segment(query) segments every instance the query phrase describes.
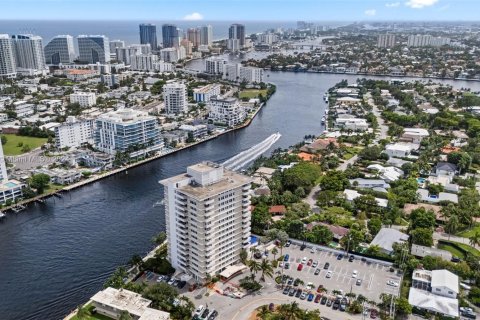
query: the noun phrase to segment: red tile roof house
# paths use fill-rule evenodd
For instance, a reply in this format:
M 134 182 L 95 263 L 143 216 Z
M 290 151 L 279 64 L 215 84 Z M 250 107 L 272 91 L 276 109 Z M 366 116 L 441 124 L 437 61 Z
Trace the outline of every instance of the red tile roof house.
M 312 230 L 314 226 L 318 225 L 322 225 L 326 227 L 333 233 L 334 237 L 337 241 L 340 241 L 344 236 L 348 234 L 349 230 L 348 228 L 343 227 L 334 225 L 330 225 L 325 223 L 319 222 L 314 222 L 307 224 L 306 228 L 310 231 Z
M 283 205 L 274 205 L 276 206 L 271 206 L 269 209 L 269 213 L 273 215 L 284 215 L 287 211 L 286 207 Z
M 313 154 L 326 149 L 330 143 L 333 143 L 337 148 L 339 145 L 336 139 L 337 138 L 321 138 L 316 140 L 310 144 L 304 145 L 304 146 L 300 148 L 300 151 L 307 153 Z

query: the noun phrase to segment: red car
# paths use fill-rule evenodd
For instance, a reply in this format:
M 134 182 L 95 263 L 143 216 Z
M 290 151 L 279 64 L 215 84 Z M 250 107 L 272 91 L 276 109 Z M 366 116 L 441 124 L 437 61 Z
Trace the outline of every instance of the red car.
M 315 303 L 319 303 L 320 300 L 322 296 L 321 294 L 317 294 L 314 301 Z
M 320 284 L 317 289 L 318 294 L 319 293 L 323 291 L 323 286 L 324 285 Z
M 313 262 L 312 258 L 311 260 L 310 258 L 307 263 L 307 266 L 311 266 Z
M 297 271 L 302 271 L 303 267 L 303 264 L 300 263 L 297 268 Z
M 372 319 L 376 319 L 378 314 L 376 310 L 372 309 L 370 314 L 370 318 Z

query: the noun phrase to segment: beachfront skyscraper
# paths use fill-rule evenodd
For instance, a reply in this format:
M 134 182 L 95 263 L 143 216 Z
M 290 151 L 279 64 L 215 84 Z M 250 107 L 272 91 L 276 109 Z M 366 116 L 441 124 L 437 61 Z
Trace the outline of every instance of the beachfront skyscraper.
M 201 35 L 200 28 L 189 28 L 187 31 L 187 39 L 191 42 L 193 47 L 198 48 L 198 47 L 201 43 Z
M 79 61 L 93 64 L 98 62 L 105 63 L 110 61 L 110 53 L 109 40 L 107 36 L 101 35 L 79 35 L 77 39 L 78 40 L 79 56 Z
M 75 56 L 73 37 L 69 35 L 57 35 L 45 46 L 44 51 L 46 63 L 54 65 L 63 64 L 69 64 L 74 62 Z
M 211 25 L 207 25 L 200 27 L 200 44 L 203 45 L 208 45 L 208 46 L 212 45 L 213 41 L 213 29 Z
M 140 38 L 140 43 L 143 44 L 150 44 L 150 46 L 153 51 L 157 50 L 158 47 L 157 42 L 156 25 L 152 24 L 140 24 L 139 26 Z
M 189 166 L 186 173 L 159 182 L 164 186 L 166 229 L 168 244 L 168 257 L 174 268 L 190 274 L 199 282 L 204 282 L 207 278 L 223 271 L 228 267 L 240 263 L 240 251 L 247 248 L 249 242 L 251 217 L 250 208 L 250 193 L 251 178 L 226 169 L 222 165 L 206 162 Z
M 236 40 L 238 40 L 238 45 L 239 43 L 240 48 L 243 48 L 245 44 L 245 26 L 242 24 L 232 24 L 229 29 L 229 39 Z
M 21 68 L 23 71 L 34 72 L 40 71 L 42 72 L 46 70 L 45 58 L 43 50 L 42 37 L 29 34 L 23 34 L 21 35 L 12 35 L 11 37 L 15 55 L 16 66 L 18 72 Z
M 12 78 L 16 77 L 16 65 L 15 60 L 14 53 L 11 40 L 7 34 L 0 34 L 0 78 Z
M 170 24 L 164 24 L 162 27 L 162 36 L 163 46 L 164 48 L 177 47 L 179 46 L 180 39 L 179 35 L 179 31 L 176 25 Z

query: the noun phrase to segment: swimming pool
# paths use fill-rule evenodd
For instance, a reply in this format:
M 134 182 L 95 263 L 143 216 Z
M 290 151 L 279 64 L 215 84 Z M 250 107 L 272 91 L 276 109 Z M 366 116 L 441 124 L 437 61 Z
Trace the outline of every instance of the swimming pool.
M 421 177 L 419 177 L 418 179 L 417 177 L 417 181 L 420 185 L 421 184 L 425 183 L 426 179 Z

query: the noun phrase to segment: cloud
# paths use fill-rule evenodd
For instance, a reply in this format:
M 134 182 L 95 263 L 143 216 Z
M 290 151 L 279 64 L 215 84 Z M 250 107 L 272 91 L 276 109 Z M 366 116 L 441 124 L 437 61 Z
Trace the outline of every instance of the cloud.
M 203 19 L 203 15 L 197 12 L 195 12 L 190 14 L 189 14 L 183 17 L 183 20 L 192 21 L 204 20 Z
M 376 14 L 376 10 L 374 9 L 367 9 L 369 10 L 365 10 L 364 14 L 368 16 L 375 16 Z
M 407 6 L 412 8 L 419 9 L 426 7 L 431 6 L 438 2 L 440 0 L 409 0 L 404 4 Z
M 386 3 L 385 6 L 389 8 L 399 7 L 401 3 L 399 2 L 394 2 L 392 3 Z

